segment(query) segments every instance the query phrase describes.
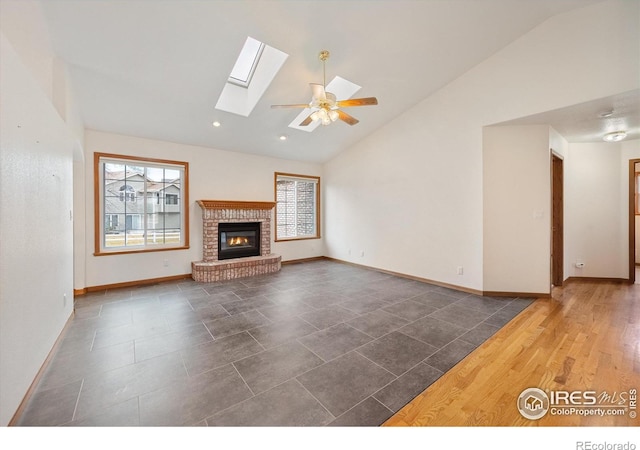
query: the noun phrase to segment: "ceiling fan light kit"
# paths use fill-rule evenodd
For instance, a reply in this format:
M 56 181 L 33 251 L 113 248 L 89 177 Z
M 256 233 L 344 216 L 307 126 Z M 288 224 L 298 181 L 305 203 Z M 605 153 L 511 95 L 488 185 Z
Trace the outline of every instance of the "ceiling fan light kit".
M 338 100 L 334 94 L 326 91 L 326 61 L 330 55 L 329 51 L 323 49 L 319 54 L 319 58 L 323 64 L 323 84 L 314 83 L 310 83 L 312 94 L 312 99 L 309 103 L 301 104 L 275 105 L 271 105 L 271 108 L 309 108 L 313 110 L 300 124 L 300 126 L 306 126 L 313 122 L 319 121 L 322 125 L 328 125 L 338 120 L 340 120 L 350 125 L 356 125 L 359 121 L 350 115 L 341 110 L 341 108 L 358 106 L 377 105 L 377 98 L 372 97 L 342 100 Z
M 322 108 L 310 114 L 310 118 L 314 121 L 321 121 L 322 125 L 327 125 L 337 120 L 339 116 L 336 110 L 330 109 Z

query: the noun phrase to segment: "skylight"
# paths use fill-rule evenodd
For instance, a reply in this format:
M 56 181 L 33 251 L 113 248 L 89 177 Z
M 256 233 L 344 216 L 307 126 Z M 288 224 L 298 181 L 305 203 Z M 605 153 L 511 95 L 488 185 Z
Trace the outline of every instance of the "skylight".
M 216 109 L 248 117 L 286 60 L 288 55 L 281 51 L 248 36 L 228 79 L 225 84 L 216 104 Z
M 264 48 L 265 44 L 248 36 L 228 79 L 229 82 L 245 87 L 248 87 L 259 61 Z

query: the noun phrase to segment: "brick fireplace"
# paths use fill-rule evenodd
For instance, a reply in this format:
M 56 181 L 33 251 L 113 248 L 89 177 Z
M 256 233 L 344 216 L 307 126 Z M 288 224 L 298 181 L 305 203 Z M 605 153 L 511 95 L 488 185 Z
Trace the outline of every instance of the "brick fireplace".
M 219 200 L 197 200 L 198 205 L 202 208 L 203 232 L 203 261 L 192 262 L 192 278 L 199 282 L 213 282 L 247 277 L 277 272 L 281 267 L 281 256 L 271 253 L 271 212 L 275 205 L 273 202 L 223 201 Z M 226 259 L 219 259 L 220 246 L 220 239 L 219 226 L 221 224 L 240 224 L 253 223 L 258 225 L 259 233 L 259 255 Z

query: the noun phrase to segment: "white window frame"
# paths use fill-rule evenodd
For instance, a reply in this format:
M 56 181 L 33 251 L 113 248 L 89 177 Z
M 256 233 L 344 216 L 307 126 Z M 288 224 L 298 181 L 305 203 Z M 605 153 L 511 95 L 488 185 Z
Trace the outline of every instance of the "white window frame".
M 94 204 L 95 214 L 94 218 L 95 244 L 94 255 L 99 256 L 117 254 L 189 249 L 189 231 L 188 166 L 187 162 L 102 153 L 94 153 Z M 123 212 L 125 227 L 127 215 L 140 215 L 140 223 L 144 230 L 140 242 L 128 243 L 125 238 L 123 246 L 106 246 L 107 234 L 105 229 L 106 223 L 106 215 L 120 214 L 108 211 L 105 215 L 105 190 L 104 165 L 110 163 L 144 167 L 144 171 L 153 168 L 176 170 L 180 171 L 180 193 L 178 200 L 180 219 L 180 237 L 178 242 L 164 243 L 154 242 L 156 234 L 148 226 L 147 210 L 148 206 L 146 201 L 141 202 L 142 212 Z M 144 180 L 142 198 L 147 199 L 147 184 L 154 181 Z
M 276 204 L 275 211 L 275 242 L 310 239 L 317 239 L 321 238 L 320 219 L 320 177 L 316 176 L 303 175 L 275 172 L 274 181 L 274 192 Z M 305 235 L 290 235 L 282 236 L 278 231 L 278 181 L 282 180 L 310 183 L 315 184 L 315 192 L 313 209 L 314 213 L 314 235 L 303 234 Z

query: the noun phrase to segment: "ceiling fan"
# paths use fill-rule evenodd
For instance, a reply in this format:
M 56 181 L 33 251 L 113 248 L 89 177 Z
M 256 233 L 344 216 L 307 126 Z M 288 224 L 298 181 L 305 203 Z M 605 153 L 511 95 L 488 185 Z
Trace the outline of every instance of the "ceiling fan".
M 339 119 L 350 125 L 354 125 L 359 122 L 357 119 L 341 110 L 341 108 L 359 106 L 378 105 L 377 97 L 371 97 L 341 100 L 337 100 L 334 94 L 326 91 L 326 75 L 325 66 L 330 54 L 328 50 L 324 50 L 319 53 L 319 58 L 323 63 L 323 84 L 315 83 L 310 83 L 312 94 L 312 99 L 310 103 L 297 104 L 271 105 L 271 108 L 309 108 L 313 110 L 298 126 L 306 126 L 315 121 L 320 121 L 323 125 L 327 125 Z

